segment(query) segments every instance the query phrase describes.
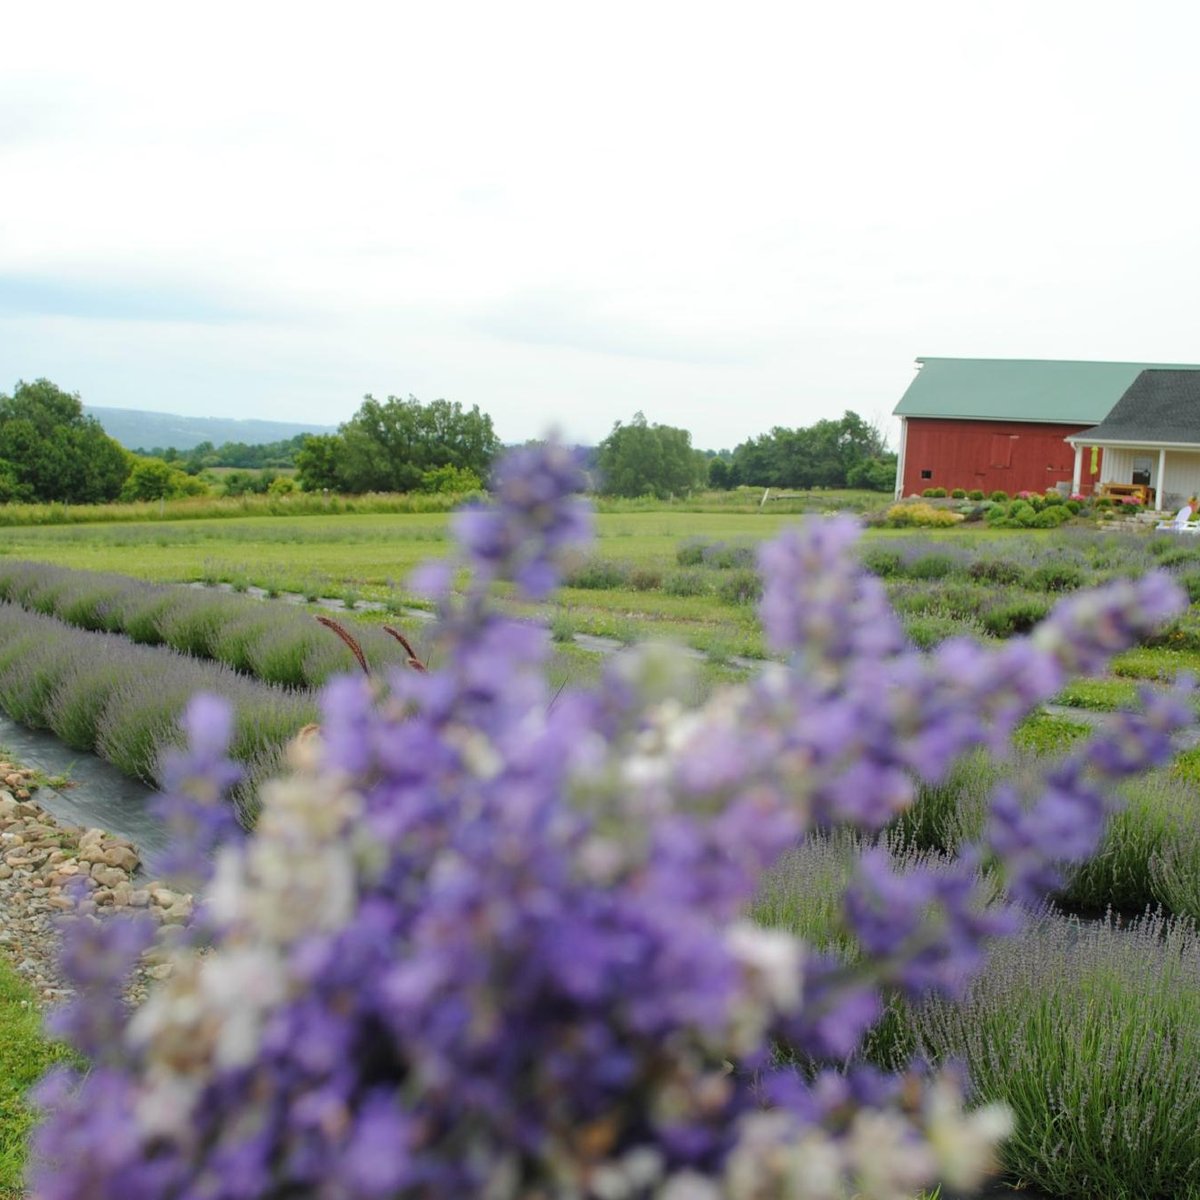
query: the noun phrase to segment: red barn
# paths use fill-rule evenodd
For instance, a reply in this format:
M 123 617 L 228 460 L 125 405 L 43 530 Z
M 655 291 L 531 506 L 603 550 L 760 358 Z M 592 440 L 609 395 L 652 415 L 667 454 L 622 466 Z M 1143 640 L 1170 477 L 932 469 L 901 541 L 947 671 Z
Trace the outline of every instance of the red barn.
M 917 358 L 918 373 L 894 411 L 902 419 L 896 496 L 918 495 L 928 488 L 1016 492 L 1025 490 L 1043 492 L 1061 483 L 1071 484 L 1076 454 L 1064 439 L 1101 423 L 1143 370 L 1165 364 L 1035 360 Z M 1084 456 L 1081 485 L 1085 492 L 1100 478 L 1101 450 Z M 1200 369 L 1188 364 L 1174 364 L 1172 369 Z

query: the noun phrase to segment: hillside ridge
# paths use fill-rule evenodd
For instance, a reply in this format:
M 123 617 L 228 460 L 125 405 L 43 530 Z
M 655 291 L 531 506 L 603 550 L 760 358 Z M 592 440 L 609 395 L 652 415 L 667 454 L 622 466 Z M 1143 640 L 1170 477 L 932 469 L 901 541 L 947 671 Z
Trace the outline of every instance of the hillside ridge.
M 128 449 L 166 449 L 189 450 L 206 441 L 217 447 L 229 441 L 253 445 L 283 441 L 304 433 L 334 433 L 338 427 L 250 418 L 194 417 L 151 411 L 84 405 L 85 414 L 96 418 L 109 436 Z

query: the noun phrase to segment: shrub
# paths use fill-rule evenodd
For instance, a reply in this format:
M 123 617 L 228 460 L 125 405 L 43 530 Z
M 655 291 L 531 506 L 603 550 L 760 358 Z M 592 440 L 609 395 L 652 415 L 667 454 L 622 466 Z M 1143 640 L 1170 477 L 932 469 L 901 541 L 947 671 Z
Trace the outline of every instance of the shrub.
M 978 489 L 972 489 L 967 494 L 967 498 L 976 502 L 983 501 L 985 497 L 984 492 Z
M 948 495 L 946 489 L 942 487 L 932 487 L 923 490 L 922 495 L 925 498 L 944 498 Z
M 1083 508 L 1083 502 L 1072 498 L 1065 501 L 1063 507 L 1069 511 L 1073 516 L 1079 514 Z
M 568 586 L 589 590 L 611 590 L 626 587 L 628 580 L 628 568 L 620 564 L 604 558 L 589 558 L 572 570 L 566 580 Z
M 224 608 L 219 597 L 214 597 L 201 593 L 183 594 L 158 617 L 159 640 L 178 652 L 200 658 L 213 657 L 213 648 L 224 617 Z
M 711 582 L 707 573 L 701 570 L 683 570 L 672 572 L 665 576 L 663 583 L 663 589 L 667 594 L 686 597 L 706 595 L 712 590 Z
M 93 751 L 97 742 L 97 729 L 101 714 L 118 681 L 130 676 L 131 672 L 120 663 L 98 662 L 94 658 L 88 662 L 72 662 L 47 703 L 47 721 L 54 733 L 71 748 L 85 752 Z
M 1189 820 L 1173 828 L 1169 836 L 1163 838 L 1155 848 L 1149 866 L 1153 894 L 1170 912 L 1200 924 L 1200 825 L 1197 821 L 1197 810 L 1193 808 Z
M 638 591 L 646 591 L 655 590 L 661 587 L 663 582 L 663 573 L 659 568 L 645 565 L 637 565 L 630 568 L 628 582 L 631 588 Z
M 236 609 L 231 609 L 215 631 L 211 646 L 212 657 L 238 672 L 254 673 L 254 648 L 270 629 L 284 631 L 287 627 L 279 625 L 274 606 L 265 606 L 246 600 Z
M 1037 567 L 1029 573 L 1027 586 L 1035 590 L 1055 593 L 1075 590 L 1083 586 L 1086 581 L 1085 572 L 1079 567 L 1073 564 L 1064 562 L 1050 562 Z
M 71 666 L 70 661 L 55 644 L 46 641 L 32 643 L 21 653 L 6 662 L 0 672 L 0 707 L 15 720 L 35 728 L 45 728 L 48 724 L 46 715 L 49 698 Z
M 1200 571 L 1192 571 L 1178 577 L 1179 582 L 1185 589 L 1188 595 L 1190 603 L 1195 604 L 1200 603 Z
M 160 784 L 160 759 L 165 748 L 181 740 L 177 718 L 190 697 L 201 689 L 225 696 L 240 706 L 248 721 L 257 721 L 265 740 L 278 746 L 315 715 L 313 701 L 237 676 L 226 668 L 167 650 L 136 645 L 121 636 L 77 630 L 55 619 L 0 604 L 0 704 L 13 718 L 35 727 L 48 727 L 75 749 L 95 751 L 122 770 L 150 784 Z M 287 731 L 270 714 L 285 712 L 295 717 Z
M 878 545 L 866 545 L 862 552 L 862 561 L 865 568 L 872 573 L 882 578 L 889 578 L 902 573 L 903 559 L 900 553 L 887 547 Z
M 916 647 L 926 651 L 952 637 L 969 636 L 974 628 L 980 628 L 976 622 L 966 622 L 962 618 L 935 611 L 920 613 L 915 613 L 904 620 L 904 627 L 906 634 Z
M 446 464 L 422 472 L 421 479 L 420 492 L 464 496 L 482 492 L 484 484 L 481 478 L 471 469 Z
M 1200 815 L 1200 795 L 1194 786 L 1164 771 L 1122 788 L 1123 807 L 1111 818 L 1100 847 L 1087 861 L 1071 869 L 1061 894 L 1062 902 L 1086 911 L 1101 913 L 1109 908 L 1134 915 L 1159 902 L 1178 915 L 1197 915 L 1178 905 L 1180 897 L 1169 885 L 1161 888 L 1155 865 L 1171 857 L 1176 847 L 1187 847 Z
M 990 498 L 993 502 L 1000 503 L 1007 503 L 1009 500 L 1009 496 L 1004 490 L 995 490 L 990 494 Z
M 981 614 L 981 621 L 987 631 L 997 637 L 1006 638 L 1029 631 L 1048 614 L 1050 603 L 1041 596 L 1020 596 L 1002 599 Z
M 1072 514 L 1063 506 L 1047 507 L 1037 513 L 1032 525 L 1036 528 L 1055 528 L 1070 520 Z
M 716 593 L 719 599 L 728 604 L 741 605 L 757 603 L 762 593 L 762 581 L 757 572 L 749 569 L 727 571 L 719 580 L 716 587 Z
M 972 579 L 995 584 L 1008 585 L 1021 584 L 1025 578 L 1025 570 L 1018 564 L 1009 560 L 999 559 L 980 559 L 970 564 L 967 569 L 967 573 Z
M 929 505 L 909 502 L 892 506 L 886 511 L 885 524 L 891 527 L 934 527 L 955 525 L 961 521 L 961 516 L 945 509 L 939 509 Z
M 904 569 L 904 574 L 910 578 L 920 580 L 935 580 L 944 578 L 953 572 L 956 565 L 954 560 L 946 555 L 928 554 L 916 558 L 907 563 Z
M 961 488 L 955 488 L 950 491 L 950 497 L 954 499 L 965 499 L 967 495 L 966 491 Z
M 313 656 L 322 645 L 329 650 L 331 662 L 338 664 L 325 677 L 355 669 L 348 648 L 314 624 L 313 628 L 300 630 L 274 625 L 261 626 L 243 643 L 246 668 L 264 682 L 295 688 L 303 688 L 325 680 L 315 680 L 309 675 Z
M 704 558 L 704 552 L 708 544 L 704 539 L 691 538 L 682 543 L 676 550 L 676 561 L 679 566 L 699 566 L 703 564 Z
M 754 568 L 756 563 L 756 547 L 750 544 L 717 542 L 704 547 L 702 553 L 702 560 L 704 565 L 724 570 Z

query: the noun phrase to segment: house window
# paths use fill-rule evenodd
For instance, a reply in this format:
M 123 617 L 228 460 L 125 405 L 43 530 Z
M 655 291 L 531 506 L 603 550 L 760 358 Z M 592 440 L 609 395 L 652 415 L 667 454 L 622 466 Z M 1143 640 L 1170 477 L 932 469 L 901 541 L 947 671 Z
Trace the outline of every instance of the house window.
M 928 480 L 932 479 L 932 474 L 933 474 L 931 469 L 923 469 L 920 473 L 920 478 L 923 480 Z
M 1151 476 L 1153 464 L 1151 457 L 1134 457 L 1133 462 L 1131 484 L 1149 486 L 1151 482 Z

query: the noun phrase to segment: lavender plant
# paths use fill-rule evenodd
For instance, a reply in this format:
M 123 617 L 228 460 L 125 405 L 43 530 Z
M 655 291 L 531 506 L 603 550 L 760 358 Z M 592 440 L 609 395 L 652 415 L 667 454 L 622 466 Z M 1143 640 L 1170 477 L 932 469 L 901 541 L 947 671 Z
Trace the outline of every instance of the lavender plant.
M 1015 1133 L 1002 1151 L 1009 1171 L 1055 1196 L 1190 1200 L 1200 1195 L 1200 1077 L 1195 1068 L 1200 1049 L 1200 944 L 1194 926 L 1149 915 L 1120 930 L 1112 922 L 1085 925 L 1047 914 L 1019 938 L 1000 947 L 959 1005 L 935 1001 L 900 1012 L 899 1022 L 916 1052 L 935 1063 L 952 1057 L 966 1063 L 978 1096 L 1007 1104 L 1015 1113 Z
M 256 762 L 283 745 L 318 714 L 312 694 L 270 686 L 238 675 L 220 664 L 200 661 L 164 648 L 136 645 L 119 636 L 76 630 L 56 620 L 0 602 L 0 706 L 14 718 L 33 727 L 50 728 L 74 748 L 95 751 L 129 775 L 153 784 L 162 783 L 161 762 L 165 751 L 183 741 L 179 720 L 191 696 L 204 691 L 221 695 L 234 707 L 237 725 L 231 751 L 239 761 Z
M 174 974 L 132 1015 L 116 1005 L 120 976 L 145 942 L 120 926 L 80 924 L 66 964 L 79 993 L 55 1027 L 93 1060 L 87 1073 L 60 1071 L 44 1083 L 34 1185 L 41 1200 L 302 1197 L 663 1197 L 907 1197 L 936 1178 L 958 1188 L 977 1182 L 1009 1120 L 991 1105 L 965 1112 L 954 1078 L 835 1071 L 879 1015 L 883 987 L 911 996 L 960 995 L 984 960 L 987 941 L 1016 927 L 1017 910 L 980 891 L 979 862 L 992 855 L 1012 896 L 1032 897 L 1055 878 L 1058 860 L 1087 856 L 1101 836 L 1111 782 L 1162 759 L 1190 708 L 1175 695 L 1157 696 L 1054 769 L 1037 795 L 998 794 L 983 839 L 952 863 L 915 863 L 899 874 L 883 851 L 864 853 L 846 888 L 842 917 L 857 946 L 850 962 L 745 919 L 762 876 L 816 826 L 878 831 L 966 752 L 1006 745 L 1016 724 L 1076 672 L 1092 672 L 1181 606 L 1179 591 L 1159 574 L 1065 601 L 1034 635 L 993 650 L 960 640 L 924 656 L 907 643 L 878 582 L 856 565 L 854 524 L 836 519 L 789 531 L 762 549 L 762 622 L 779 663 L 691 709 L 682 704 L 690 664 L 666 648 L 640 647 L 609 663 L 599 687 L 551 695 L 544 680 L 548 634 L 498 615 L 493 584 L 542 600 L 554 588 L 563 555 L 587 535 L 588 515 L 573 495 L 584 479 L 571 454 L 553 444 L 512 455 L 491 484 L 496 504 L 457 517 L 459 560 L 428 567 L 414 583 L 438 607 L 438 670 L 394 674 L 384 691 L 358 676 L 325 690 L 322 736 L 296 746 L 290 773 L 265 787 L 256 830 L 190 863 L 198 879 L 212 866 L 193 946 L 180 950 Z M 170 766 L 171 808 L 205 851 L 221 818 L 233 721 L 224 706 L 205 700 L 189 709 L 190 749 Z M 795 1048 L 794 1064 L 774 1057 L 781 1042 Z

